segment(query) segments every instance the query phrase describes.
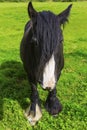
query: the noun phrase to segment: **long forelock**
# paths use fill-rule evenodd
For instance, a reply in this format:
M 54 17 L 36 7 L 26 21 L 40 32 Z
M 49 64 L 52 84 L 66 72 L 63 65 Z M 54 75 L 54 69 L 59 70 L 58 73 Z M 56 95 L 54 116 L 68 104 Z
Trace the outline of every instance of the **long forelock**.
M 39 42 L 42 49 L 42 53 L 44 53 L 43 55 L 47 57 L 49 58 L 47 59 L 49 59 L 53 52 L 55 48 L 58 43 L 58 32 L 59 34 L 58 26 L 58 22 L 57 18 L 54 14 L 49 11 L 45 12 L 47 11 L 43 11 L 43 12 L 38 13 L 37 20 L 37 38 Z
M 37 20 L 37 38 L 39 42 L 40 50 L 41 48 L 41 55 L 40 62 L 39 71 L 38 69 L 39 73 L 41 69 L 44 68 L 45 63 L 50 59 L 52 55 L 54 50 L 55 50 L 56 47 L 59 42 L 59 40 L 58 33 L 59 35 L 58 21 L 57 17 L 52 13 L 49 11 L 45 11 L 38 13 Z

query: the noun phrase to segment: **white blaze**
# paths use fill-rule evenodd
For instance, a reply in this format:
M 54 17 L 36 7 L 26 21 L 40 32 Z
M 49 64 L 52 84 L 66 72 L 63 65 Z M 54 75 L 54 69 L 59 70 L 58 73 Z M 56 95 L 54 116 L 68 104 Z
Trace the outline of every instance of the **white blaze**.
M 43 74 L 43 88 L 46 89 L 46 87 L 50 87 L 51 89 L 52 90 L 55 86 L 56 81 L 55 78 L 55 64 L 54 55 L 52 55 L 49 61 L 46 63 Z

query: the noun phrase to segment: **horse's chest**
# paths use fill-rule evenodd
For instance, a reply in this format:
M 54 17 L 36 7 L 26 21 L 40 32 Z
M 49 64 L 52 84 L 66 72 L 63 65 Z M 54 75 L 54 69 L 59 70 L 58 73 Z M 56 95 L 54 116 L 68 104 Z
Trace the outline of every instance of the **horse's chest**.
M 52 55 L 50 59 L 46 64 L 43 72 L 43 87 L 44 89 L 49 88 L 52 90 L 55 86 L 56 81 L 55 76 L 55 64 L 54 55 Z

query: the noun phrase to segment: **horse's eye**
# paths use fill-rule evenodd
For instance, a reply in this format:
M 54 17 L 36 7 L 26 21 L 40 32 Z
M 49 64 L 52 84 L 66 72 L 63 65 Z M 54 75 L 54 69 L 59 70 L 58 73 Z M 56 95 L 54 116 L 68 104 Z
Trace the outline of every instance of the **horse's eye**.
M 33 36 L 32 39 L 32 43 L 36 44 L 34 45 L 37 46 L 38 44 L 37 38 Z
M 32 41 L 35 42 L 37 42 L 37 39 L 34 37 L 32 37 Z

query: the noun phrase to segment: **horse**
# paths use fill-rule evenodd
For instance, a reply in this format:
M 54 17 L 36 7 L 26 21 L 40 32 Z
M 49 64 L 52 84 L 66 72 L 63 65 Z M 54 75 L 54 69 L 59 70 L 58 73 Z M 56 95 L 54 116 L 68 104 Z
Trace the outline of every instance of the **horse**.
M 63 25 L 63 27 L 68 20 L 68 19 L 72 5 L 71 3 L 64 11 L 57 15 L 56 15 L 50 11 L 47 11 L 37 12 L 34 8 L 31 1 L 30 3 L 29 1 L 28 8 L 28 14 L 30 18 L 30 19 L 26 24 L 24 30 L 23 39 L 22 37 L 20 48 L 20 53 L 21 59 L 23 63 L 24 69 L 26 71 L 28 79 L 31 89 L 31 103 L 30 107 L 26 110 L 26 114 L 25 114 L 31 125 L 35 125 L 38 120 L 42 117 L 42 113 L 41 108 L 39 96 L 37 88 L 38 84 L 39 83 L 41 87 L 45 90 L 48 90 L 48 96 L 45 103 L 45 107 L 46 109 L 49 113 L 50 114 L 54 116 L 60 112 L 62 110 L 62 106 L 59 100 L 56 95 L 57 92 L 56 85 L 58 81 L 61 74 L 61 72 L 64 66 L 64 62 L 63 45 L 63 35 L 61 26 Z

